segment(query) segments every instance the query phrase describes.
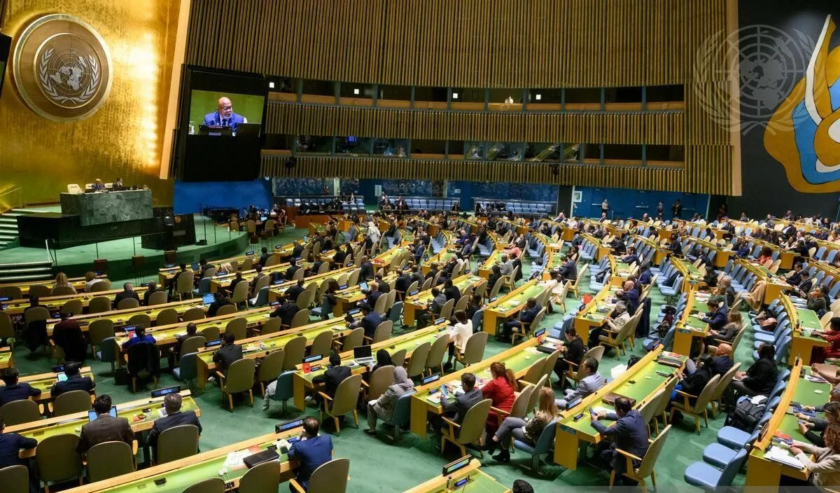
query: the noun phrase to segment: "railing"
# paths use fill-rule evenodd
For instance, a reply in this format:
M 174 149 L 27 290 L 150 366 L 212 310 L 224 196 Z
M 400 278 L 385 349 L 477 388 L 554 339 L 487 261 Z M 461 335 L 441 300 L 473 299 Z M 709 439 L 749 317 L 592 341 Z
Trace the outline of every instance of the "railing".
M 18 208 L 24 206 L 22 193 L 23 187 L 16 187 L 7 191 L 0 193 L 0 214 L 8 211 L 14 208 Z

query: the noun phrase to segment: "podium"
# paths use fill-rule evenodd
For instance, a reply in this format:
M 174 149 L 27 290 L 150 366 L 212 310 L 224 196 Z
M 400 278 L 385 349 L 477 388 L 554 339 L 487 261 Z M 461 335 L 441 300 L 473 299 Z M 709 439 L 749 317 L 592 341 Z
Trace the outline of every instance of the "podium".
M 79 223 L 82 227 L 122 222 L 153 219 L 153 214 L 151 190 L 127 190 L 121 191 L 79 194 L 61 193 L 60 199 L 62 214 L 79 216 Z

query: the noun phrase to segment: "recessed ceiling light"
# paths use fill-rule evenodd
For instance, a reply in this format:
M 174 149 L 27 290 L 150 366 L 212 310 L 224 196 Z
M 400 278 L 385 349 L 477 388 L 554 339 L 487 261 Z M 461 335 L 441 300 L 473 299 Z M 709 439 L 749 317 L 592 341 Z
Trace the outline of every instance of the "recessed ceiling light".
M 269 88 L 271 89 L 275 88 L 275 84 L 272 80 L 272 82 L 269 82 Z
M 536 94 L 535 98 L 537 101 L 541 100 L 541 94 Z
M 360 90 L 358 88 L 354 88 L 353 93 L 354 91 L 354 95 L 358 95 L 360 94 Z
M 459 93 L 455 92 L 451 94 L 453 99 L 458 99 L 458 94 Z

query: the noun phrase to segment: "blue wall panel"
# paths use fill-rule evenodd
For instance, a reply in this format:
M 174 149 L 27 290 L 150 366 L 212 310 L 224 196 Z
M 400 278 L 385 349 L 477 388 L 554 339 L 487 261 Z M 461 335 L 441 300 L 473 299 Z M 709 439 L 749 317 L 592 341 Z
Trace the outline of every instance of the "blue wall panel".
M 239 209 L 246 208 L 253 204 L 259 208 L 270 208 L 273 203 L 271 188 L 271 181 L 261 180 L 257 180 L 250 182 L 195 182 L 187 183 L 176 180 L 174 190 L 174 213 L 179 214 L 194 213 L 199 212 L 206 207 L 234 207 Z
M 604 188 L 577 187 L 576 191 L 582 192 L 582 201 L 576 204 L 575 214 L 584 217 L 600 217 L 602 201 L 606 198 L 609 202 L 611 218 L 641 217 L 645 213 L 655 217 L 658 202 L 663 202 L 665 209 L 665 219 L 672 219 L 671 207 L 678 198 L 683 206 L 682 219 L 690 218 L 693 214 L 698 213 L 705 217 L 710 195 L 704 194 L 693 194 L 677 192 L 667 192 Z M 568 210 L 568 204 L 560 204 L 560 210 Z

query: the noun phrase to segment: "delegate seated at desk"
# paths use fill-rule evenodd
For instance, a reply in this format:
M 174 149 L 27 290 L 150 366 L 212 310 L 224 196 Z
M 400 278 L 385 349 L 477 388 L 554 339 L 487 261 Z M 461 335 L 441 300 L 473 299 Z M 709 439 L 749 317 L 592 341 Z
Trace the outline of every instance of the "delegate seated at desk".
M 65 366 L 65 374 L 67 379 L 63 381 L 59 381 L 53 385 L 50 396 L 54 399 L 63 393 L 78 390 L 83 390 L 89 392 L 95 389 L 95 383 L 91 377 L 80 375 L 80 367 L 78 363 L 67 363 Z
M 289 451 L 289 459 L 297 461 L 298 467 L 296 480 L 304 490 L 308 489 L 308 484 L 313 472 L 323 464 L 332 460 L 333 446 L 330 435 L 319 435 L 319 421 L 311 416 L 304 420 L 301 440 L 293 444 Z M 290 483 L 290 492 L 296 493 L 294 486 Z
M 205 114 L 204 121 L 204 125 L 211 126 L 231 127 L 235 131 L 237 126 L 243 123 L 247 123 L 247 119 L 241 115 L 234 113 L 232 103 L 230 99 L 226 97 L 223 97 L 218 100 L 218 108 L 216 112 Z

